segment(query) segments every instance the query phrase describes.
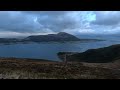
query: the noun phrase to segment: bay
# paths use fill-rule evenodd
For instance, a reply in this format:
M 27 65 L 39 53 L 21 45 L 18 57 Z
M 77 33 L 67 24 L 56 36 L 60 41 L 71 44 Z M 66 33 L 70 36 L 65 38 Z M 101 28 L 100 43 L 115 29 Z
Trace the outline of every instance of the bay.
M 114 37 L 109 39 L 110 38 L 103 38 L 103 37 L 101 38 L 107 40 L 105 41 L 100 41 L 92 42 L 88 41 L 84 42 L 79 41 L 75 42 L 62 42 L 64 43 L 52 42 L 36 43 L 20 44 L 7 44 L 9 45 L 1 44 L 0 47 L 0 57 L 8 57 L 25 58 L 30 58 L 41 59 L 45 59 L 55 61 L 60 61 L 60 60 L 57 55 L 58 52 L 83 52 L 89 49 L 93 49 L 103 47 L 105 47 L 116 44 L 120 44 L 120 42 L 119 37 L 114 38 L 116 37 Z

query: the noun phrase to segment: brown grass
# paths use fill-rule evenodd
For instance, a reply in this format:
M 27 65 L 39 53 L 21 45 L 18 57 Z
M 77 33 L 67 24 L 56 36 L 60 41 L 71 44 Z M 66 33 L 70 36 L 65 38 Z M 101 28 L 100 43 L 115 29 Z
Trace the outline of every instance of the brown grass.
M 66 67 L 64 67 L 64 64 L 59 62 L 41 61 L 43 60 L 39 61 L 26 59 L 7 58 L 1 58 L 0 61 L 0 79 L 118 79 L 120 78 L 120 74 L 113 70 L 107 68 L 97 67 L 90 67 L 85 65 L 81 63 L 75 62 L 74 63 L 70 62 L 68 63 Z

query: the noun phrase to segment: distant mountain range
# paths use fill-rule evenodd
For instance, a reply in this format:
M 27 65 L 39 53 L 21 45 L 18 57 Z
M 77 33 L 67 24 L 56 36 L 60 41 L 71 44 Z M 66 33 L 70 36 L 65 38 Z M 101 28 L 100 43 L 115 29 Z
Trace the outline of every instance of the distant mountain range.
M 75 36 L 64 32 L 61 32 L 57 34 L 40 35 L 35 35 L 29 36 L 25 38 L 21 39 L 15 38 L 0 38 L 0 43 L 18 43 L 23 42 L 21 43 L 26 42 L 57 42 L 72 41 L 100 41 L 102 40 L 94 39 L 79 39 L 79 38 Z

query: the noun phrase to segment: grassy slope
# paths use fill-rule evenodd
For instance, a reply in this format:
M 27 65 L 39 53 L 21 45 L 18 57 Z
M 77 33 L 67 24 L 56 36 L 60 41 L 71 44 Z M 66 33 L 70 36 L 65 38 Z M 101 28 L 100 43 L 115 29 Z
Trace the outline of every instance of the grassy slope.
M 107 68 L 97 67 L 89 67 L 89 65 L 84 65 L 81 63 L 77 62 L 71 63 L 70 61 L 66 67 L 65 68 L 63 63 L 58 62 L 42 61 L 43 60 L 39 61 L 33 60 L 34 61 L 27 59 L 23 59 L 7 58 L 1 58 L 0 61 L 0 78 L 7 79 L 114 79 L 112 78 L 116 79 L 120 78 L 120 74 L 117 73 L 112 70 Z
M 67 56 L 67 60 L 70 61 L 77 61 L 82 62 L 97 63 L 105 63 L 114 62 L 115 60 L 120 59 L 120 44 L 116 44 L 118 45 L 114 45 L 107 47 L 106 47 L 95 49 L 90 49 L 84 52 L 80 53 L 78 53 Z M 58 55 L 62 60 L 64 56 L 64 54 L 67 52 L 59 52 Z

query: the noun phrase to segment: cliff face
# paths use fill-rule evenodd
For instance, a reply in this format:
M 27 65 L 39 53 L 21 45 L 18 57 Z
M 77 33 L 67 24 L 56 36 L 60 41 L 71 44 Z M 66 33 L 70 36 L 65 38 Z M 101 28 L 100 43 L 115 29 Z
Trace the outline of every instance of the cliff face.
M 78 53 L 71 55 L 70 54 L 67 58 L 68 61 L 78 61 L 83 62 L 98 63 L 105 63 L 114 61 L 118 59 L 120 59 L 120 44 L 116 45 L 114 45 L 107 47 L 96 49 L 90 49 L 82 53 Z M 61 53 L 61 54 L 65 54 L 63 53 Z M 60 52 L 59 54 L 60 56 Z
M 23 40 L 31 41 L 40 42 L 45 41 L 49 42 L 47 41 L 79 41 L 80 39 L 74 36 L 64 32 L 59 32 L 61 33 L 55 34 L 42 35 L 30 36 L 28 37 Z

